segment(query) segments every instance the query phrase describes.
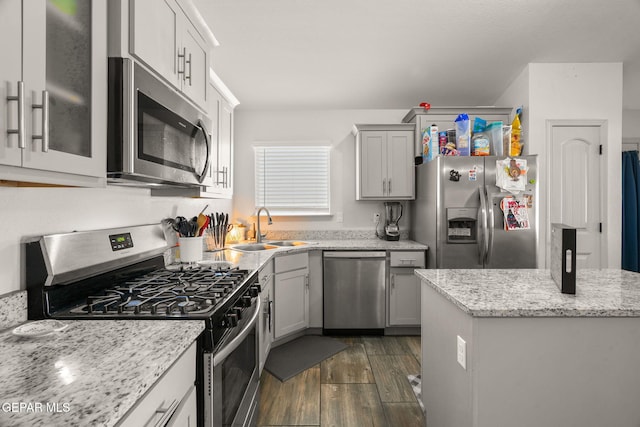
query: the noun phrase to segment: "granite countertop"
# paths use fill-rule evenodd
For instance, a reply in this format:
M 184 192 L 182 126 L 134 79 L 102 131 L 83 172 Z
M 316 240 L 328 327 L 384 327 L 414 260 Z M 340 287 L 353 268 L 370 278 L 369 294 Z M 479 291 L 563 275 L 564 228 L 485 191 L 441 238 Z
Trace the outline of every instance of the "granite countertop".
M 199 321 L 125 320 L 64 320 L 70 325 L 66 330 L 39 338 L 23 338 L 14 336 L 10 330 L 0 332 L 0 425 L 5 426 L 114 426 L 193 342 L 204 329 L 204 322 Z M 11 404 L 42 404 L 46 409 L 38 412 L 26 408 L 12 413 Z M 46 412 L 47 403 L 56 404 L 61 412 Z
M 576 295 L 562 294 L 551 277 L 550 270 L 519 269 L 499 270 L 477 270 L 419 269 L 414 272 L 423 282 L 424 286 L 430 286 L 466 313 L 476 317 L 640 317 L 640 274 L 622 270 L 610 269 L 586 269 L 577 271 Z
M 203 264 L 225 261 L 230 263 L 243 269 L 258 270 L 271 259 L 276 256 L 309 251 L 310 250 L 398 250 L 402 251 L 407 250 L 425 251 L 429 248 L 425 245 L 410 240 L 388 241 L 377 239 L 364 239 L 346 240 L 334 240 L 304 241 L 308 244 L 297 246 L 285 246 L 275 249 L 256 251 L 241 251 L 233 248 L 239 244 L 228 245 L 226 250 L 212 252 L 206 251 L 203 254 Z M 269 241 L 262 242 L 268 244 Z M 256 242 L 240 243 L 243 244 Z

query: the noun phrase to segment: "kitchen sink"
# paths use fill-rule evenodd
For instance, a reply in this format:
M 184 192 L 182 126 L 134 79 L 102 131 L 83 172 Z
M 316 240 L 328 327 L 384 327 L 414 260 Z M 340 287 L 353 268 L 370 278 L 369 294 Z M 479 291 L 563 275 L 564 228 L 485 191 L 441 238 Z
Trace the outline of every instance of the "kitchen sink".
M 242 251 L 256 251 L 271 250 L 276 249 L 280 246 L 273 245 L 275 244 L 257 243 L 252 243 L 254 244 L 249 244 L 239 245 L 231 247 L 231 249 L 234 249 Z
M 309 242 L 290 240 L 286 241 L 270 241 L 269 244 L 283 247 L 286 246 L 301 246 L 309 244 Z

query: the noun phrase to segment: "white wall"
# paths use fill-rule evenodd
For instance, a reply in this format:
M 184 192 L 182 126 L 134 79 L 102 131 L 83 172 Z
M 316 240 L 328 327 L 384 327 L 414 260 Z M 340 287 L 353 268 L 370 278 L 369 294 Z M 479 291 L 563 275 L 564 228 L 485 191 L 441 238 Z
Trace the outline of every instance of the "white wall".
M 374 230 L 373 213 L 378 212 L 384 217 L 383 201 L 355 201 L 355 140 L 351 132 L 354 123 L 401 123 L 402 119 L 409 109 L 404 110 L 340 110 L 304 111 L 236 111 L 235 117 L 234 198 L 233 208 L 235 221 L 240 220 L 249 224 L 255 220 L 252 216 L 255 210 L 254 197 L 254 157 L 252 144 L 257 141 L 329 141 L 332 147 L 331 160 L 331 217 L 284 217 L 274 218 L 274 224 L 268 227 L 273 230 L 330 230 L 351 229 Z M 401 228 L 406 228 L 409 223 L 408 212 L 405 205 L 405 214 L 400 223 Z M 337 222 L 337 213 L 343 213 L 343 222 Z
M 632 139 L 640 139 L 640 110 L 634 109 L 632 110 L 623 110 L 623 118 L 622 137 Z
M 528 131 L 525 151 L 529 154 L 538 154 L 540 158 L 540 200 L 541 236 L 547 236 L 548 192 L 549 188 L 544 178 L 548 173 L 545 163 L 547 152 L 547 120 L 606 120 L 607 126 L 606 147 L 604 151 L 606 171 L 601 174 L 606 181 L 607 192 L 603 196 L 603 203 L 606 207 L 604 217 L 604 235 L 607 242 L 606 254 L 609 267 L 616 268 L 620 267 L 621 227 L 621 179 L 620 175 L 622 126 L 622 63 L 569 63 L 553 64 L 531 63 L 495 103 L 516 105 L 527 102 L 529 115 L 524 121 L 523 125 Z M 541 245 L 540 259 L 544 261 L 546 253 L 545 246 Z
M 164 218 L 180 215 L 187 217 L 195 216 L 208 204 L 207 212 L 223 211 L 231 212 L 231 201 L 183 198 L 150 197 L 149 190 L 119 187 L 111 187 L 100 189 L 74 188 L 28 188 L 0 187 L 0 194 L 2 218 L 0 225 L 0 295 L 24 288 L 24 280 L 20 267 L 23 261 L 21 253 L 21 242 L 30 236 L 36 236 L 56 233 L 107 228 L 160 222 Z

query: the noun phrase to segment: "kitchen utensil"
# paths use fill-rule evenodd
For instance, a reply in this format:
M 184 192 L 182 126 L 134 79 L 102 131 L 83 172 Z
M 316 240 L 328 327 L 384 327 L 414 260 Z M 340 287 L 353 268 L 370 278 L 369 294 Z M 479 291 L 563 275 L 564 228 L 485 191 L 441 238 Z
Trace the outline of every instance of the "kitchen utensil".
M 202 213 L 200 213 L 197 217 L 196 224 L 197 222 L 197 236 L 201 236 L 208 220 L 208 217 Z

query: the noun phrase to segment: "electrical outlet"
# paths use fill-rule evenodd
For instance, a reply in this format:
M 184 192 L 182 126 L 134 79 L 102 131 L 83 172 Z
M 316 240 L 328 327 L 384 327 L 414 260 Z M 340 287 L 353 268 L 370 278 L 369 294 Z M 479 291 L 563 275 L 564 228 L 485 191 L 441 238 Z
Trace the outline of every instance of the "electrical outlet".
M 373 221 L 374 223 L 378 223 L 380 220 L 380 213 L 377 213 L 377 212 L 373 214 Z
M 466 342 L 459 336 L 457 336 L 457 362 L 461 365 L 464 370 L 466 370 Z
M 342 223 L 344 219 L 343 216 L 343 212 L 337 212 L 336 215 L 336 222 L 341 223 Z

